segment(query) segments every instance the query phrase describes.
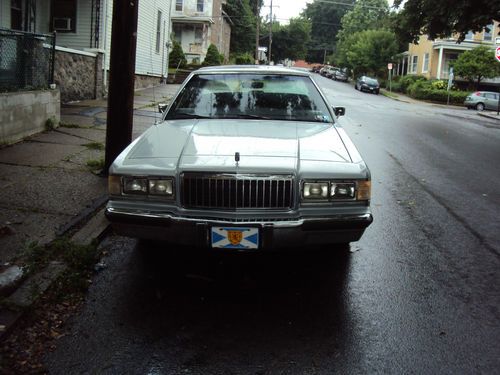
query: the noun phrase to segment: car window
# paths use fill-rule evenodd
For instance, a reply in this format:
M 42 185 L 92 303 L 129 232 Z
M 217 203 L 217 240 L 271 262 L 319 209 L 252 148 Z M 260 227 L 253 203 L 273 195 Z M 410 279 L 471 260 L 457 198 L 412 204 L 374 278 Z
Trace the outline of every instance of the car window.
M 316 87 L 308 77 L 294 75 L 272 74 L 238 74 L 198 74 L 193 76 L 182 90 L 168 111 L 165 119 L 198 118 L 259 118 L 277 120 L 332 122 L 328 107 Z

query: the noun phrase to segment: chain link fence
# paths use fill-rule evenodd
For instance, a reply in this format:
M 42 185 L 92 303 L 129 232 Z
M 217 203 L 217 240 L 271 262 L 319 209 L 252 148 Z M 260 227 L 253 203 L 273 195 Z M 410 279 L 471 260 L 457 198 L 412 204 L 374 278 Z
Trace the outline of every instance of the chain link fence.
M 30 33 L 7 29 L 0 28 L 0 92 L 41 89 L 47 89 L 52 82 L 53 84 L 55 47 L 55 35 L 38 34 Z

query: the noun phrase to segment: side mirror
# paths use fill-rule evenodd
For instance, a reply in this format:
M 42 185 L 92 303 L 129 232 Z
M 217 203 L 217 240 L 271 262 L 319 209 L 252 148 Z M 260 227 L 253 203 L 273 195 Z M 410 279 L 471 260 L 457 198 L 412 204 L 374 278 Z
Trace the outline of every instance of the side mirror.
M 346 111 L 345 107 L 333 107 L 334 112 L 337 117 L 344 116 L 346 112 Z
M 168 104 L 164 103 L 159 103 L 158 105 L 158 109 L 159 113 L 164 113 L 166 110 L 168 106 Z

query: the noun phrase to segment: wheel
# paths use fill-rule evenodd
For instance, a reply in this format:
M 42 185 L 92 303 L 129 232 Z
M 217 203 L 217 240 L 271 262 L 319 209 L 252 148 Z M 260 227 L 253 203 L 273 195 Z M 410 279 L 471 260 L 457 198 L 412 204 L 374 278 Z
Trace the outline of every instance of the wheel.
M 354 87 L 356 91 L 357 90 L 358 90 L 357 82 Z
M 486 108 L 485 107 L 483 103 L 480 103 L 476 104 L 476 110 L 481 111 L 482 111 Z

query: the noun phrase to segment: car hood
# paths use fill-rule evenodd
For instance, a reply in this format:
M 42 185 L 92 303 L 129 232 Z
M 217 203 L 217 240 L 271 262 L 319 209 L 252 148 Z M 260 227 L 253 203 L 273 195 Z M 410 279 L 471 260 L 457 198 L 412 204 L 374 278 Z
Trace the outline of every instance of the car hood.
M 286 121 L 215 119 L 187 120 L 166 121 L 152 127 L 146 132 L 117 159 L 116 168 L 125 169 L 141 166 L 149 169 L 148 173 L 154 172 L 155 167 L 159 170 L 198 171 L 228 171 L 269 173 L 274 172 L 295 172 L 303 163 L 351 163 L 351 158 L 336 128 L 330 123 Z M 239 156 L 239 163 L 234 159 L 237 152 Z

